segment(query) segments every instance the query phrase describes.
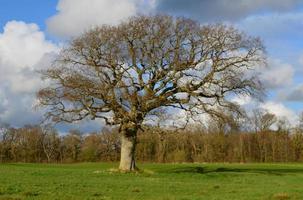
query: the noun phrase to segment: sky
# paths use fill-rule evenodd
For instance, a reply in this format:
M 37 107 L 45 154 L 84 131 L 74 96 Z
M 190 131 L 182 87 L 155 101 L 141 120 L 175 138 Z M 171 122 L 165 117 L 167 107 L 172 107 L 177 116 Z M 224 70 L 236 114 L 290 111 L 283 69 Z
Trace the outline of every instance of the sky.
M 26 124 L 35 124 L 40 122 L 44 111 L 36 108 L 35 92 L 45 85 L 37 71 L 47 68 L 62 46 L 70 39 L 79 35 L 93 26 L 104 24 L 116 25 L 122 20 L 137 14 L 167 14 L 188 17 L 198 21 L 202 24 L 209 23 L 225 23 L 230 24 L 252 36 L 259 36 L 266 46 L 268 59 L 268 67 L 260 72 L 260 77 L 267 89 L 267 96 L 262 103 L 249 98 L 238 98 L 232 99 L 244 107 L 253 106 L 267 110 L 282 118 L 286 117 L 294 126 L 298 121 L 298 116 L 303 110 L 303 0 L 178 0 L 42 0 L 0 0 L 0 123 L 6 123 L 16 127 L 20 127 Z M 82 123 L 72 124 L 61 124 L 57 126 L 59 130 L 65 131 L 71 128 L 78 128 L 84 131 L 98 130 L 102 125 L 99 121 L 87 121 Z

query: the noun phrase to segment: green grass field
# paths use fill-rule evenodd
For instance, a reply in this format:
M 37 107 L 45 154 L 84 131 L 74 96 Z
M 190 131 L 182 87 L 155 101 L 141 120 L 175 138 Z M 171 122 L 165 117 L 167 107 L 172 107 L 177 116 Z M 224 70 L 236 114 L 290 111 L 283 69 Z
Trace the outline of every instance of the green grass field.
M 0 199 L 73 199 L 136 200 L 229 200 L 275 199 L 277 200 L 294 199 L 303 200 L 303 164 L 142 164 L 138 166 L 144 170 L 144 172 L 135 174 L 123 174 L 110 169 L 117 167 L 117 164 L 105 163 L 83 163 L 81 164 L 0 164 Z

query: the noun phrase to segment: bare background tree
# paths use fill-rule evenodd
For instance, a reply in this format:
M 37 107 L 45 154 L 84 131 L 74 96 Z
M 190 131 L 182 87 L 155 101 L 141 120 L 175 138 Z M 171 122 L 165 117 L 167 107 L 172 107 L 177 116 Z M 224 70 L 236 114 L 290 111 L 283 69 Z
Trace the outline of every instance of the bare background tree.
M 47 162 L 50 162 L 55 159 L 55 154 L 56 156 L 59 147 L 60 141 L 57 131 L 51 126 L 49 125 L 47 126 L 46 126 L 41 129 L 42 133 L 42 143 L 44 154 L 45 154 L 47 158 Z
M 270 130 L 271 126 L 277 122 L 277 117 L 273 114 L 267 112 L 267 111 L 260 109 L 254 109 L 253 111 L 253 115 L 251 118 L 252 121 L 250 122 L 252 123 L 255 130 L 255 132 L 263 131 L 267 131 Z
M 222 118 L 227 111 L 239 113 L 241 112 L 238 106 L 229 100 L 232 95 L 250 95 L 259 96 L 262 89 L 257 78 L 253 75 L 253 71 L 256 67 L 265 63 L 263 46 L 258 38 L 250 37 L 232 27 L 219 24 L 202 26 L 198 23 L 189 19 L 161 15 L 157 16 L 142 16 L 134 17 L 116 26 L 102 26 L 93 29 L 72 40 L 61 52 L 56 61 L 49 69 L 43 72 L 43 77 L 51 81 L 50 86 L 40 90 L 37 95 L 41 105 L 48 107 L 47 118 L 57 122 L 72 122 L 81 120 L 88 117 L 92 119 L 99 118 L 104 119 L 107 125 L 115 125 L 119 127 L 121 146 L 120 170 L 127 171 L 136 170 L 135 158 L 137 135 L 149 113 L 157 109 L 170 108 L 181 109 L 193 115 L 203 113 Z M 223 107 L 226 112 L 219 112 Z

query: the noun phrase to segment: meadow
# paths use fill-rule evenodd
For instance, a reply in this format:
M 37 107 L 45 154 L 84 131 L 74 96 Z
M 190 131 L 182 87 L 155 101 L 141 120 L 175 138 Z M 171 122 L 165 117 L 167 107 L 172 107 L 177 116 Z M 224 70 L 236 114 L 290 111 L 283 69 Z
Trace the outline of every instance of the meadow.
M 117 163 L 91 163 L 69 164 L 27 164 L 19 163 L 11 164 L 0 164 L 0 200 L 17 199 L 61 199 L 74 199 L 127 200 L 236 200 L 268 200 L 303 199 L 303 164 L 190 164 L 139 164 L 139 168 L 144 169 L 139 173 L 120 173 L 115 170 Z

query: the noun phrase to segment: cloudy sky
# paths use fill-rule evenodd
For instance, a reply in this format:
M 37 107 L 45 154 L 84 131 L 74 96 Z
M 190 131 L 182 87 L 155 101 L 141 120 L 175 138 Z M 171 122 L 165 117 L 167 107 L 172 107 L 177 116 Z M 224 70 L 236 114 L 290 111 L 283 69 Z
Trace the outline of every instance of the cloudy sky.
M 249 98 L 235 99 L 241 105 L 252 105 L 265 109 L 281 117 L 287 117 L 292 124 L 296 123 L 297 115 L 303 111 L 303 0 L 297 0 L 170 0 L 42 0 L 0 0 L 0 123 L 7 123 L 18 127 L 27 124 L 39 123 L 43 111 L 35 109 L 35 91 L 44 84 L 39 77 L 38 70 L 47 67 L 65 41 L 80 34 L 94 25 L 105 24 L 117 24 L 121 20 L 136 14 L 148 14 L 161 13 L 189 17 L 204 23 L 222 22 L 231 24 L 253 36 L 260 36 L 264 42 L 268 53 L 268 68 L 261 73 L 261 78 L 268 89 L 266 99 L 260 103 L 255 102 Z M 99 122 L 87 122 L 72 126 L 89 131 L 100 127 Z M 59 129 L 64 131 L 71 127 L 70 125 L 60 125 Z

